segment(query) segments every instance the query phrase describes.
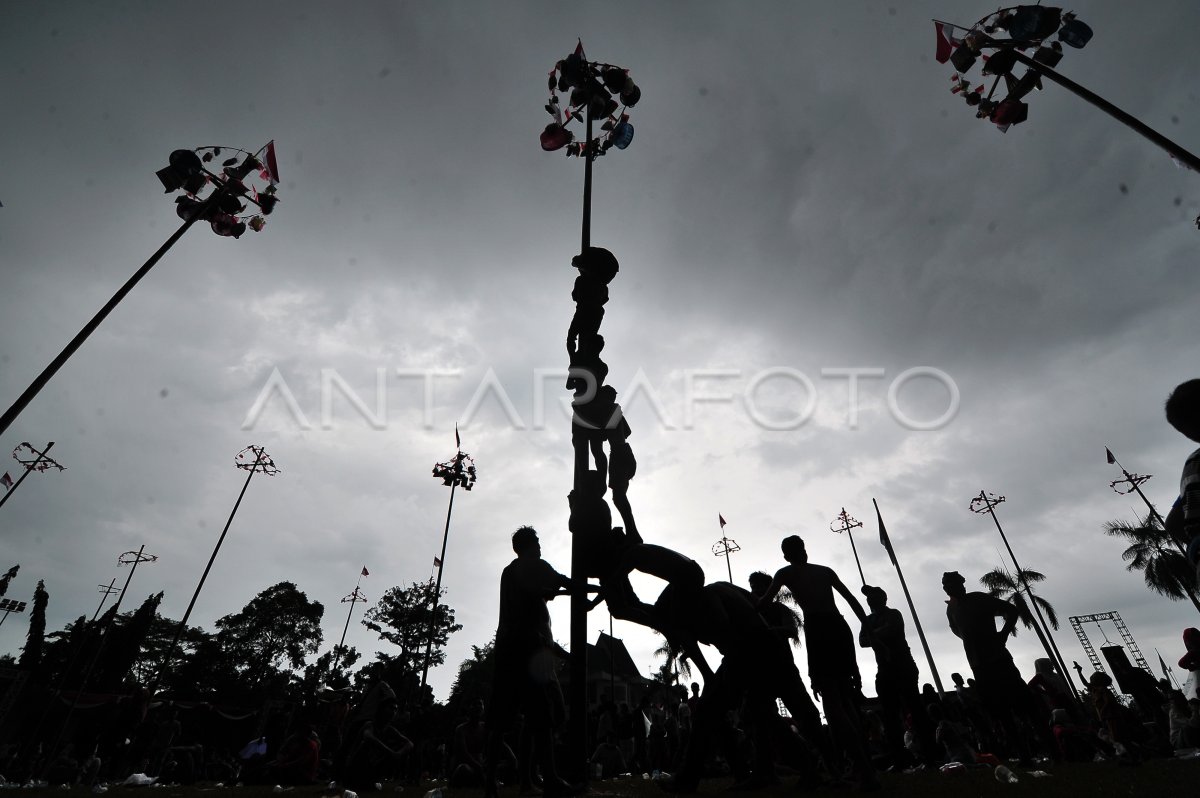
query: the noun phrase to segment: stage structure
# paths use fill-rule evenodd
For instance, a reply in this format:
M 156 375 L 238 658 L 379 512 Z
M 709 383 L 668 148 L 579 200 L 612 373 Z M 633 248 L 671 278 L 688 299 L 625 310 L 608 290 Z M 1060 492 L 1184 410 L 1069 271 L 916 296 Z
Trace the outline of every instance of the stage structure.
M 1082 626 L 1087 623 L 1095 623 L 1105 640 L 1105 645 L 1101 646 L 1101 651 L 1106 654 L 1105 658 L 1112 664 L 1112 660 L 1109 654 L 1110 649 L 1121 649 L 1109 641 L 1100 626 L 1100 621 L 1112 621 L 1125 647 L 1133 657 L 1135 666 L 1153 675 L 1154 674 L 1128 628 L 1117 610 L 1081 616 L 1070 616 L 1069 620 L 1094 670 L 1102 672 L 1108 672 Z M 1077 662 L 1075 669 L 1079 670 Z

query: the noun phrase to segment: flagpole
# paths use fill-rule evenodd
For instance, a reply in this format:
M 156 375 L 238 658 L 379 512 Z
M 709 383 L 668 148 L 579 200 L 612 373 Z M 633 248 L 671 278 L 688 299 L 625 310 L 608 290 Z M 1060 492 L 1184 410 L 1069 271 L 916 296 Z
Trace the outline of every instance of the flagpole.
M 991 12 L 969 29 L 934 19 L 939 37 L 943 36 L 940 26 L 945 25 L 961 30 L 974 32 L 982 38 L 971 49 L 973 55 L 981 55 L 985 60 L 990 56 L 982 51 L 986 48 L 992 50 L 992 56 L 1003 53 L 1029 68 L 1027 74 L 1039 79 L 1034 85 L 1041 89 L 1040 77 L 1045 77 L 1129 128 L 1165 151 L 1179 164 L 1194 171 L 1200 171 L 1200 158 L 1114 104 L 1056 71 L 1039 58 L 1040 51 L 1049 44 L 1049 34 L 1040 39 L 996 39 L 984 34 L 993 32 L 988 22 L 997 12 Z M 1015 82 L 1015 76 L 1009 71 L 997 77 L 997 82 L 1002 77 L 1007 79 L 1008 92 L 1004 98 L 1019 101 L 1030 89 L 1013 96 L 1013 88 L 1024 82 Z M 951 35 L 943 39 L 948 49 L 962 44 Z M 1038 51 L 1031 57 L 1022 51 L 1035 46 Z M 1086 40 L 1073 46 L 1081 49 L 1091 37 L 1090 29 Z M 944 56 L 937 59 L 943 63 L 951 57 L 947 51 Z M 1060 49 L 1055 62 L 1063 56 Z M 981 113 L 980 118 L 988 116 Z M 963 71 L 969 70 L 969 64 Z
M 201 219 L 219 200 L 225 193 L 230 182 L 226 182 L 199 204 L 185 221 L 109 300 L 36 378 L 0 418 L 0 433 L 4 432 L 56 373 L 126 296 L 149 272 L 195 222 Z
M 898 575 L 913 621 L 930 668 L 933 680 L 940 697 L 945 697 L 945 692 L 922 626 L 916 611 L 915 606 L 890 540 L 890 536 L 886 536 L 886 529 L 876 500 L 872 498 L 873 503 L 877 512 L 877 517 L 881 531 L 881 539 L 886 537 L 887 543 L 886 548 Z
M 1129 491 L 1121 491 L 1116 487 L 1126 481 L 1146 505 L 1151 515 L 1161 527 L 1165 535 L 1174 543 L 1181 553 L 1186 554 L 1186 547 L 1172 535 L 1168 531 L 1165 521 L 1141 490 L 1139 485 L 1149 479 L 1151 475 L 1142 475 L 1129 472 L 1123 466 L 1112 452 L 1110 448 L 1106 447 L 1106 453 L 1111 463 L 1116 464 L 1123 474 L 1124 479 L 1111 482 L 1110 487 L 1119 494 L 1123 495 Z
M 145 545 L 141 544 L 137 552 L 123 552 L 118 558 L 118 565 L 130 564 L 131 568 L 126 580 L 112 609 L 112 616 L 100 633 L 96 649 L 84 672 L 79 686 L 76 690 L 59 731 L 48 751 L 47 763 L 43 772 L 48 771 L 72 717 L 81 696 L 88 686 L 90 678 L 110 636 L 110 630 L 117 620 L 117 614 L 138 565 L 143 562 L 153 562 L 157 560 L 157 556 L 144 554 Z M 59 694 L 77 655 L 83 651 L 82 640 L 81 645 L 76 650 L 58 683 Z M 127 555 L 133 555 L 131 559 L 125 559 Z
M 1008 49 L 1017 61 L 1062 87 L 1128 127 L 1165 151 L 1175 160 L 1193 171 L 1200 171 L 1200 158 L 1115 105 L 1042 63 L 1034 60 L 1014 47 Z
M 0 507 L 2 507 L 25 479 L 47 455 L 48 451 L 55 445 L 55 441 L 50 441 L 42 451 L 38 452 L 37 458 L 31 463 L 25 466 L 25 470 L 9 490 L 7 490 L 4 496 L 0 498 Z
M 451 485 L 451 490 L 446 517 L 440 559 L 440 564 L 437 568 L 437 576 L 431 601 L 431 607 L 427 638 L 427 643 L 420 686 L 423 691 L 427 683 L 427 676 L 430 664 L 432 644 L 440 595 L 440 589 L 444 567 L 448 538 L 448 533 L 457 481 Z
M 350 605 L 345 625 L 337 649 L 335 649 L 335 657 L 330 670 L 331 675 L 335 672 L 340 661 L 341 655 L 355 603 L 360 601 L 365 602 L 365 598 L 360 596 L 359 591 L 362 575 L 360 571 L 359 579 L 353 592 L 341 600 L 344 603 L 349 601 Z
M 835 527 L 832 522 L 830 526 L 831 531 L 839 533 L 845 532 L 849 537 L 862 585 L 866 585 L 865 578 L 853 539 L 852 529 L 858 527 L 862 527 L 862 523 L 851 516 L 850 517 L 843 506 L 838 516 L 834 519 L 834 523 L 840 521 L 841 525 Z
M 1060 669 L 1072 691 L 1076 701 L 1081 702 L 1082 700 L 1073 681 L 1069 679 L 1064 661 L 1054 640 L 1049 626 L 1045 621 L 1032 591 L 1024 577 L 1020 566 L 994 511 L 994 505 L 1005 499 L 1002 495 L 993 499 L 986 492 L 982 489 L 980 495 L 972 500 L 970 508 L 973 512 L 980 513 L 981 511 L 975 508 L 976 502 L 981 502 L 992 519 L 1003 541 L 1016 570 L 1017 587 L 1023 587 L 1029 598 L 1029 603 L 1036 614 L 1037 620 L 1044 628 L 1047 653 Z M 1043 630 L 1038 629 L 1039 637 Z
M 1173 669 L 1166 665 L 1166 664 L 1157 648 L 1154 648 L 1159 659 L 1161 668 L 1170 679 L 1171 683 L 1175 686 L 1175 689 L 1182 689 L 1175 676 L 1174 677 Z
M 222 200 L 228 196 L 242 197 L 259 206 L 265 215 L 274 205 L 274 198 L 269 206 L 264 206 L 261 197 L 251 198 L 245 194 L 246 188 L 242 181 L 260 164 L 256 155 L 240 149 L 246 156 L 240 164 L 230 166 L 224 179 L 203 169 L 201 158 L 192 150 L 191 155 L 196 165 L 208 175 L 207 181 L 216 184 L 216 189 L 201 201 L 194 203 L 190 213 L 184 212 L 185 221 L 118 290 L 34 380 L 0 418 L 0 433 L 3 433 L 116 307 L 190 228 L 196 222 L 207 218 L 211 210 L 218 209 Z M 273 141 L 266 145 L 268 164 L 273 182 L 276 178 Z M 167 186 L 167 194 L 184 187 L 183 176 L 175 173 L 181 184 L 171 188 L 160 171 L 159 176 Z M 206 156 L 218 153 L 220 148 L 212 148 Z M 174 165 L 162 171 L 174 172 Z
M 260 469 L 269 474 L 277 473 L 272 460 L 266 455 L 265 447 L 250 447 L 256 450 L 256 459 L 248 469 L 248 474 L 246 479 L 203 572 L 170 644 L 150 685 L 152 696 L 164 669 L 168 666 L 181 637 L 203 586 L 243 499 L 252 478 Z M 235 465 L 246 469 L 246 465 L 236 463 L 235 457 Z
M 461 439 L 456 425 L 455 430 L 457 454 L 453 460 L 435 465 L 433 475 L 449 485 L 451 489 L 444 528 L 441 553 L 437 567 L 437 577 L 432 598 L 428 629 L 426 649 L 420 685 L 422 695 L 427 683 L 427 677 L 430 664 L 433 639 L 435 632 L 435 623 L 438 611 L 442 578 L 447 549 L 448 536 L 456 488 L 461 484 L 468 492 L 475 483 L 476 477 L 474 464 L 464 469 L 464 464 L 474 460 L 461 449 Z
M 114 593 L 119 592 L 114 588 L 115 582 L 115 576 L 110 580 L 110 584 L 107 586 L 98 585 L 99 590 L 102 594 L 100 602 L 91 620 L 93 622 L 95 621 L 108 597 Z
M 726 523 L 721 514 L 718 515 L 722 538 L 713 545 L 712 550 L 715 556 L 724 556 L 727 566 L 727 570 L 729 582 L 733 584 L 733 580 L 730 562 L 730 554 L 741 550 L 739 545 L 732 539 L 725 536 L 724 530 Z
M 631 142 L 633 131 L 623 111 L 637 103 L 641 95 L 640 89 L 628 78 L 628 71 L 614 65 L 588 61 L 579 40 L 573 53 L 556 63 L 549 80 L 550 101 L 545 108 L 556 118 L 543 132 L 541 142 L 543 149 L 550 151 L 566 148 L 566 155 L 582 157 L 584 164 L 584 175 L 580 257 L 588 257 L 591 247 L 593 177 L 595 158 L 614 149 L 623 149 Z M 574 782 L 585 785 L 588 780 L 587 709 L 587 616 L 590 606 L 585 590 L 590 565 L 585 548 L 578 534 L 571 536 L 569 663 L 565 701 L 567 707 L 565 774 Z M 593 506 L 599 507 L 604 501 L 602 493 L 593 495 L 587 444 L 573 433 L 573 496 L 600 501 Z M 584 121 L 584 140 L 579 142 L 565 126 L 577 118 Z M 597 519 L 582 512 L 572 518 L 572 533 Z M 569 91 L 565 119 L 559 103 L 558 91 Z M 601 126 L 603 139 L 593 137 L 597 117 L 608 120 Z M 575 415 L 572 428 L 578 430 L 579 415 Z M 618 107 L 622 114 L 617 122 Z

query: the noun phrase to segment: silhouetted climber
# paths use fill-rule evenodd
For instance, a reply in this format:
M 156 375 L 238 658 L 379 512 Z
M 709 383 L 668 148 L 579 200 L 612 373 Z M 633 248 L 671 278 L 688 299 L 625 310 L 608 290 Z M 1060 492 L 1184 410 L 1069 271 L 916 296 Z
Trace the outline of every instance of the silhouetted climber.
M 669 548 L 643 542 L 627 502 L 619 505 L 626 528 L 613 527 L 594 566 L 600 575 L 601 591 L 591 607 L 604 600 L 613 616 L 656 629 L 675 643 L 678 636 L 672 627 L 669 618 L 638 598 L 629 580 L 629 575 L 634 571 L 656 577 L 667 583 L 668 597 L 673 601 L 686 602 L 698 600 L 698 594 L 704 587 L 704 571 L 697 562 Z M 707 679 L 711 674 L 702 658 L 696 663 Z M 684 650 L 688 658 L 699 651 Z
M 640 536 L 632 519 L 632 510 L 628 498 L 629 483 L 636 474 L 637 464 L 632 448 L 627 441 L 631 430 L 623 415 L 616 427 L 609 431 L 608 437 L 610 456 L 608 464 L 608 480 L 613 502 L 626 524 L 628 535 L 640 541 Z
M 572 442 L 575 449 L 576 468 L 586 468 L 586 453 L 590 449 L 598 473 L 604 481 L 608 479 L 608 461 L 603 449 L 603 443 L 612 439 L 625 441 L 631 433 L 620 406 L 616 401 L 617 393 L 610 385 L 602 385 L 596 391 L 595 395 L 589 398 L 584 394 L 576 394 L 573 404 Z M 623 469 L 628 470 L 627 462 L 623 462 Z
M 781 550 L 788 565 L 777 571 L 764 596 L 757 601 L 760 607 L 773 600 L 782 587 L 787 587 L 803 612 L 809 671 L 813 692 L 820 697 L 836 741 L 851 759 L 856 775 L 864 789 L 878 789 L 878 782 L 866 750 L 865 736 L 858 720 L 857 700 L 861 693 L 861 677 L 858 671 L 853 634 L 835 605 L 834 592 L 840 593 L 861 623 L 866 616 L 859 602 L 829 567 L 809 563 L 804 541 L 794 534 L 781 541 Z M 879 653 L 887 649 L 883 643 L 877 643 Z
M 570 325 L 567 338 L 568 348 L 574 350 L 576 337 L 597 334 L 604 316 L 604 306 L 608 300 L 608 286 L 619 270 L 619 265 L 612 253 L 606 249 L 598 247 L 589 247 L 586 251 L 572 259 L 572 265 L 579 270 L 572 292 L 572 298 L 576 303 L 576 310 Z
M 572 368 L 567 380 L 567 387 L 574 391 L 573 408 L 572 441 L 575 454 L 574 469 L 577 481 L 582 473 L 588 470 L 587 454 L 589 450 L 603 480 L 607 480 L 608 463 L 602 444 L 620 427 L 619 440 L 628 439 L 629 431 L 616 400 L 616 391 L 603 383 L 609 370 L 600 357 L 604 342 L 598 332 L 604 315 L 604 305 L 608 300 L 608 285 L 619 270 L 619 265 L 610 251 L 597 247 L 590 247 L 572 260 L 572 265 L 580 271 L 571 294 L 577 306 L 568 331 L 566 344 Z M 629 472 L 626 459 L 623 463 L 623 473 Z
M 541 766 L 544 794 L 548 797 L 574 794 L 575 790 L 557 775 L 553 749 L 553 730 L 564 718 L 563 698 L 556 674 L 556 657 L 566 655 L 553 639 L 546 602 L 556 596 L 570 593 L 572 582 L 541 558 L 541 549 L 536 530 L 524 525 L 512 535 L 512 547 L 517 556 L 502 572 L 500 583 L 499 618 L 494 649 L 495 667 L 492 698 L 488 715 L 488 747 L 486 761 L 485 795 L 496 795 L 495 767 L 498 762 L 503 733 L 509 730 L 520 712 L 532 737 Z M 529 763 L 521 762 L 522 776 L 530 772 Z
M 1187 557 L 1196 572 L 1196 582 L 1200 585 L 1200 447 L 1188 456 L 1183 467 L 1180 482 L 1180 494 L 1175 506 L 1179 508 L 1168 516 L 1168 532 L 1172 531 L 1171 516 L 1181 516 L 1182 523 L 1181 536 L 1186 543 Z M 1176 386 L 1166 401 L 1165 410 L 1167 420 L 1174 428 L 1194 442 L 1200 443 L 1200 379 L 1193 379 Z
M 745 717 L 755 731 L 757 760 L 751 786 L 764 786 L 775 781 L 770 741 L 764 737 L 772 717 L 776 715 L 773 699 L 780 694 L 799 722 L 803 723 L 803 704 L 807 697 L 785 640 L 771 630 L 756 608 L 751 593 L 726 582 L 709 584 L 688 601 L 675 600 L 675 586 L 668 585 L 656 604 L 656 610 L 687 643 L 687 647 L 698 649 L 698 643 L 713 645 L 723 656 L 717 672 L 705 679 L 705 687 L 693 718 L 693 729 L 682 767 L 674 780 L 664 786 L 674 792 L 693 792 L 697 788 L 714 732 L 726 712 L 736 708 L 740 699 L 745 696 Z
M 605 383 L 609 369 L 600 356 L 605 344 L 603 336 L 598 334 L 587 334 L 579 336 L 577 345 L 569 341 L 567 348 L 570 367 L 566 387 L 577 394 L 589 392 L 593 394 Z
M 1048 714 L 1042 711 L 1037 700 L 1016 667 L 1005 643 L 1014 630 L 1020 614 L 1015 606 L 983 592 L 966 592 L 964 577 L 956 571 L 943 573 L 942 586 L 949 599 L 947 603 L 947 616 L 950 630 L 963 641 L 964 650 L 977 682 L 979 697 L 993 718 L 1003 728 L 1009 747 L 1014 747 L 1023 761 L 1031 761 L 1030 732 L 1036 735 L 1048 753 L 1054 750 L 1053 742 L 1047 740 L 1046 721 Z M 1005 619 L 1002 628 L 997 632 L 994 620 L 998 617 Z M 1018 727 L 1018 721 L 1023 721 L 1031 728 L 1023 733 Z
M 901 766 L 908 758 L 904 744 L 904 716 L 910 716 L 922 760 L 928 765 L 941 764 L 934 761 L 936 756 L 935 730 L 925 711 L 925 705 L 919 690 L 919 671 L 905 637 L 903 614 L 899 610 L 887 606 L 887 594 L 882 588 L 864 585 L 861 590 L 871 611 L 866 617 L 859 635 L 859 645 L 864 648 L 874 647 L 875 642 L 884 646 L 876 652 L 877 669 L 876 690 L 882 705 L 882 719 L 887 743 L 895 766 Z
M 570 512 L 568 527 L 574 539 L 572 546 L 580 549 L 582 562 L 586 563 L 586 573 L 576 575 L 600 577 L 612 570 L 616 562 L 618 547 L 613 541 L 612 515 L 609 506 L 603 497 L 605 487 L 603 473 L 585 469 L 575 474 L 574 489 L 567 495 Z

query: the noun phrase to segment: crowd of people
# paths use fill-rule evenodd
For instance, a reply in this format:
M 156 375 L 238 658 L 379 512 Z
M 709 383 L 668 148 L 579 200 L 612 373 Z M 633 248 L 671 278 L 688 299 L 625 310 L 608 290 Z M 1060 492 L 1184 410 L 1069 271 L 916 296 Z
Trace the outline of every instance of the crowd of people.
M 707 582 L 700 564 L 672 549 L 644 540 L 627 494 L 637 465 L 616 394 L 607 384 L 600 327 L 610 282 L 620 268 L 608 250 L 590 248 L 577 259 L 576 310 L 568 335 L 574 407 L 575 476 L 568 524 L 586 564 L 586 580 L 572 580 L 544 561 L 537 531 L 525 525 L 511 535 L 514 558 L 501 575 L 490 695 L 473 696 L 454 723 L 441 729 L 415 722 L 387 682 L 377 682 L 355 701 L 347 691 L 328 690 L 284 714 L 262 718 L 254 737 L 238 746 L 185 727 L 177 708 L 142 695 L 131 718 L 113 721 L 106 735 L 0 746 L 0 775 L 9 781 L 100 784 L 132 774 L 148 779 L 287 784 L 334 783 L 366 791 L 394 778 L 444 777 L 452 787 L 481 787 L 486 797 L 497 795 L 501 784 L 517 784 L 522 793 L 558 798 L 579 793 L 581 781 L 630 773 L 660 774 L 665 790 L 694 793 L 703 777 L 727 774 L 742 790 L 773 786 L 784 773 L 795 773 L 801 787 L 850 783 L 866 791 L 880 789 L 879 772 L 1047 762 L 1109 760 L 1133 764 L 1200 745 L 1200 629 L 1186 629 L 1181 667 L 1190 675 L 1183 691 L 1138 669 L 1117 674 L 1120 684 L 1098 669 L 1080 689 L 1048 658 L 1036 661 L 1032 676 L 1022 674 L 1006 646 L 1021 617 L 1016 605 L 966 587 L 967 579 L 955 570 L 942 574 L 947 626 L 961 641 L 972 676 L 952 675 L 953 691 L 923 685 L 907 640 L 904 617 L 879 586 L 862 585 L 866 608 L 830 567 L 811 562 L 803 539 L 793 534 L 780 541 L 783 564 L 774 574 L 754 573 L 745 587 L 724 581 Z M 704 683 L 643 696 L 634 708 L 601 696 L 585 724 L 591 752 L 586 773 L 577 749 L 561 774 L 562 727 L 567 714 L 558 674 L 571 655 L 555 641 L 546 602 L 566 595 L 656 631 L 699 672 Z M 1185 461 L 1179 500 L 1166 519 L 1167 533 L 1184 545 L 1193 568 L 1200 557 L 1200 454 L 1199 448 Z M 1180 432 L 1200 444 L 1200 379 L 1178 385 L 1166 404 L 1167 420 Z M 866 699 L 856 657 L 859 648 L 872 650 L 877 666 L 874 700 Z M 663 587 L 653 604 L 640 600 L 629 580 L 634 571 L 662 580 Z M 802 624 L 808 679 L 804 681 L 793 655 Z M 615 526 L 605 495 L 609 490 L 623 526 Z M 720 654 L 715 667 L 707 661 L 702 644 Z M 856 625 L 848 623 L 839 606 L 849 608 Z M 798 613 L 780 601 L 789 596 Z
M 540 774 L 542 794 L 554 798 L 578 792 L 557 771 L 554 740 L 565 711 L 553 661 L 566 655 L 553 640 L 546 602 L 559 595 L 595 591 L 614 616 L 657 630 L 703 674 L 704 690 L 694 699 L 663 700 L 652 754 L 649 713 L 645 737 L 622 738 L 610 704 L 594 725 L 592 764 L 601 775 L 627 767 L 673 771 L 664 788 L 688 794 L 718 762 L 743 790 L 777 784 L 781 763 L 799 774 L 802 787 L 849 780 L 865 791 L 880 789 L 878 770 L 1018 764 L 1029 768 L 1039 761 L 1110 759 L 1131 763 L 1191 746 L 1200 727 L 1200 702 L 1196 694 L 1196 630 L 1185 632 L 1190 696 L 1140 670 L 1121 674 L 1134 701 L 1122 703 L 1108 674 L 1098 669 L 1079 692 L 1049 658 L 1036 663 L 1034 676 L 1023 677 L 1006 646 L 1021 616 L 1017 606 L 984 592 L 967 591 L 965 577 L 954 570 L 942 574 L 948 628 L 961 640 L 973 678 L 955 677 L 954 693 L 919 687 L 919 671 L 906 640 L 903 614 L 887 605 L 886 591 L 872 585 L 861 588 L 869 613 L 831 568 L 810 562 L 803 539 L 793 534 L 780 543 L 785 564 L 774 575 L 754 574 L 747 589 L 729 582 L 706 583 L 701 566 L 676 551 L 643 540 L 627 494 L 636 463 L 629 445 L 630 430 L 606 377 L 599 328 L 617 263 L 608 251 L 591 247 L 572 264 L 581 271 L 572 295 L 577 307 L 568 335 L 574 405 L 575 477 L 570 499 L 573 546 L 586 552 L 587 575 L 599 585 L 575 583 L 543 561 L 535 530 L 523 526 L 512 537 L 516 558 L 501 577 L 496 676 L 483 770 L 486 794 L 495 795 L 502 749 L 517 763 L 519 784 L 528 789 Z M 1191 566 L 1200 569 L 1200 448 L 1184 465 L 1179 501 L 1167 520 L 1167 532 L 1187 545 Z M 1166 405 L 1168 423 L 1200 444 L 1200 379 L 1177 386 Z M 797 625 L 776 599 L 784 588 L 802 612 L 809 681 L 806 687 L 791 653 Z M 856 645 L 873 650 L 877 662 L 876 703 L 868 708 L 856 659 Z M 640 601 L 629 582 L 634 570 L 666 583 L 654 604 Z M 838 596 L 858 620 L 857 636 L 839 609 Z M 699 645 L 714 647 L 722 659 L 714 670 Z M 613 527 L 606 487 L 624 526 Z M 523 733 L 511 736 L 517 717 L 523 718 Z M 788 721 L 781 721 L 778 703 L 787 708 Z M 820 699 L 825 724 L 812 697 Z
M 694 664 L 704 675 L 704 690 L 664 689 L 631 709 L 604 696 L 589 717 L 591 778 L 608 778 L 622 774 L 674 774 L 663 786 L 673 791 L 692 792 L 703 776 L 730 775 L 742 790 L 777 784 L 781 772 L 798 774 L 802 786 L 849 781 L 866 790 L 879 788 L 878 772 L 1014 763 L 1030 769 L 1048 762 L 1115 760 L 1126 765 L 1200 746 L 1200 699 L 1194 693 L 1200 670 L 1200 630 L 1185 630 L 1180 665 L 1190 673 L 1190 698 L 1166 680 L 1123 675 L 1133 700 L 1121 701 L 1108 674 L 1097 670 L 1081 690 L 1073 690 L 1050 658 L 1038 659 L 1029 678 L 1020 673 L 1006 645 L 1020 617 L 1016 607 L 987 593 L 967 591 L 965 577 L 954 571 L 942 575 L 947 625 L 962 641 L 972 675 L 952 674 L 953 689 L 940 693 L 931 684 L 919 685 L 919 670 L 907 643 L 902 612 L 888 606 L 885 590 L 864 585 L 865 608 L 830 568 L 808 562 L 803 540 L 793 535 L 781 543 L 787 564 L 774 575 L 753 573 L 747 590 L 727 582 L 684 587 L 688 600 L 682 605 L 672 602 L 670 582 L 656 605 L 639 610 L 696 657 Z M 527 791 L 538 785 L 545 795 L 570 795 L 579 789 L 558 775 L 556 734 L 566 712 L 554 660 L 568 656 L 553 643 L 545 601 L 570 592 L 572 582 L 541 559 L 535 531 L 525 526 L 512 537 L 517 557 L 502 578 L 493 716 L 474 718 L 480 761 L 465 784 L 495 787 L 499 765 Z M 793 661 L 792 645 L 800 635 L 796 615 L 776 598 L 785 586 L 802 612 L 811 695 Z M 856 645 L 873 650 L 877 664 L 874 700 L 865 698 L 855 655 Z M 721 663 L 713 671 L 696 645 L 702 641 L 720 651 Z M 838 609 L 833 596 L 840 596 L 858 619 L 857 637 Z M 525 643 L 510 635 L 521 616 L 530 622 L 518 625 Z M 824 724 L 812 695 L 821 701 Z
M 130 696 L 129 705 L 89 722 L 70 724 L 71 732 L 32 740 L 24 739 L 0 745 L 0 785 L 84 785 L 102 793 L 109 784 L 194 783 L 300 785 L 335 783 L 356 790 L 369 790 L 388 780 L 415 777 L 414 768 L 425 767 L 427 775 L 444 775 L 447 748 L 444 741 L 431 734 L 419 749 L 408 737 L 414 720 L 387 683 L 380 681 L 354 701 L 349 690 L 324 689 L 303 706 L 282 704 L 234 716 L 223 715 L 217 707 L 199 702 L 153 701 L 147 696 Z

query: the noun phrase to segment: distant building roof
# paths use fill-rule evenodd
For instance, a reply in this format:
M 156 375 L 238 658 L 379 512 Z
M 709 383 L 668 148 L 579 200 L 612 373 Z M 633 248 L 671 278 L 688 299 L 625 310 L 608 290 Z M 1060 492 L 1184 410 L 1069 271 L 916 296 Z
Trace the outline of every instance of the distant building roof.
M 588 668 L 589 672 L 601 671 L 610 672 L 629 681 L 645 681 L 644 677 L 637 667 L 622 640 L 601 632 L 595 644 L 588 644 Z

